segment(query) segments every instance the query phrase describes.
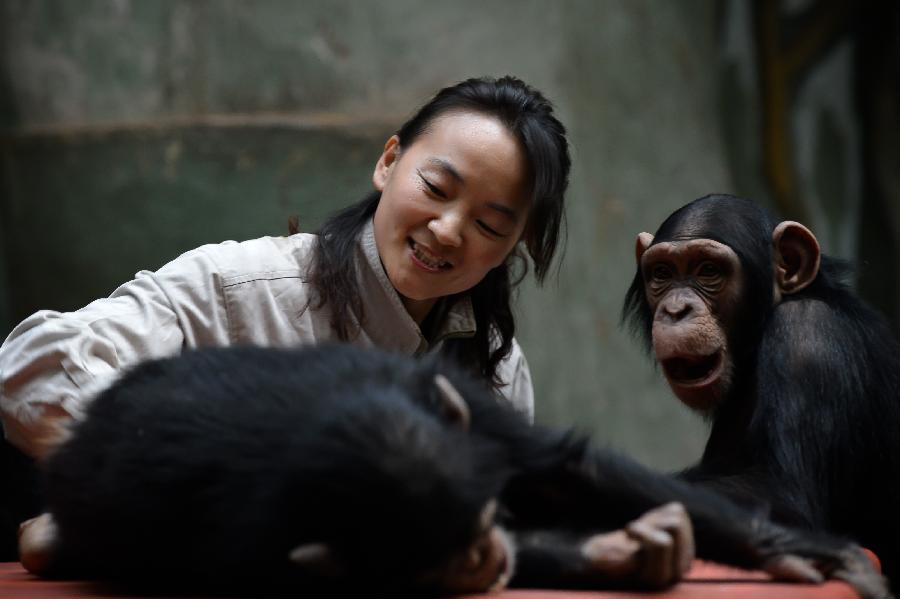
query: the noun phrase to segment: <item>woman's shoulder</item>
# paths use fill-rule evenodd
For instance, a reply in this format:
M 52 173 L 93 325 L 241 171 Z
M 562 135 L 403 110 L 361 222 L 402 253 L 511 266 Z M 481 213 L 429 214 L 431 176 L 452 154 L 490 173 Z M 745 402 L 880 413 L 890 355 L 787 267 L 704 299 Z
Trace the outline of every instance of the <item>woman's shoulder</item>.
M 219 243 L 203 245 L 180 256 L 175 262 L 196 260 L 209 262 L 215 271 L 225 280 L 271 274 L 286 273 L 299 274 L 307 271 L 312 259 L 316 236 L 312 234 L 301 233 L 289 236 L 268 236 L 239 242 L 231 240 Z

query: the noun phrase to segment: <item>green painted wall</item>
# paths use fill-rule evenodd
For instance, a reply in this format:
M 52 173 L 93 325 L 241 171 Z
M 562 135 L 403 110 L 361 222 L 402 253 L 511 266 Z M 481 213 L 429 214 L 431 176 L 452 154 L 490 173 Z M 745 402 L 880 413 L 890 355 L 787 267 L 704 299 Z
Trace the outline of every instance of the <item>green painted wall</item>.
M 155 269 L 182 252 L 207 242 L 288 233 L 288 216 L 297 214 L 305 231 L 314 228 L 325 215 L 366 192 L 372 154 L 383 136 L 331 127 L 293 128 L 262 126 L 183 126 L 141 130 L 125 129 L 67 135 L 63 133 L 21 136 L 13 139 L 8 163 L 12 174 L 5 205 L 8 222 L 15 223 L 6 234 L 10 278 L 16 282 L 11 309 L 18 319 L 38 306 L 62 310 L 76 308 L 99 295 L 106 295 L 141 268 Z
M 305 230 L 313 229 L 325 214 L 360 197 L 369 187 L 372 168 L 386 137 L 436 89 L 469 76 L 514 73 L 547 93 L 570 130 L 574 161 L 568 218 L 568 247 L 558 277 L 541 290 L 527 283 L 519 295 L 520 337 L 533 370 L 540 422 L 576 425 L 653 465 L 675 469 L 697 459 L 705 437 L 704 426 L 674 400 L 638 347 L 618 326 L 620 303 L 634 272 L 634 238 L 641 230 L 653 230 L 672 209 L 702 194 L 733 189 L 720 113 L 718 14 L 714 0 L 667 2 L 649 0 L 581 1 L 464 0 L 448 4 L 407 0 L 359 1 L 129 0 L 0 0 L 4 52 L 0 69 L 3 178 L 0 218 L 8 293 L 0 296 L 0 323 L 8 326 L 37 308 L 73 309 L 110 291 L 140 268 L 155 268 L 186 249 L 208 242 L 286 232 L 287 215 L 298 214 Z

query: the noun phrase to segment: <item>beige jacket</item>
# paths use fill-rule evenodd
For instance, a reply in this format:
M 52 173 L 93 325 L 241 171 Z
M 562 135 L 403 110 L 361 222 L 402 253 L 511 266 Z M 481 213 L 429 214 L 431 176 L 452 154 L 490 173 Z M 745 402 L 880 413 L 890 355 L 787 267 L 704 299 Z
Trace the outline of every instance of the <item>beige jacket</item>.
M 59 424 L 82 417 L 86 403 L 126 367 L 142 359 L 179 354 L 184 348 L 252 344 L 284 347 L 333 340 L 329 307 L 314 308 L 310 301 L 313 289 L 305 282 L 316 236 L 302 233 L 288 237 L 268 237 L 240 243 L 230 241 L 189 251 L 155 272 L 142 271 L 107 298 L 100 299 L 75 312 L 40 311 L 19 324 L 0 347 L 0 413 L 7 439 L 29 455 L 42 456 L 59 440 Z M 359 239 L 358 267 L 364 292 L 365 322 L 355 343 L 416 355 L 429 351 L 429 344 L 405 309 L 382 268 L 370 222 Z M 517 343 L 499 368 L 503 395 L 529 419 L 533 418 L 533 392 L 527 363 Z M 451 336 L 473 335 L 475 322 L 470 301 L 460 301 L 449 311 L 439 326 L 434 345 Z

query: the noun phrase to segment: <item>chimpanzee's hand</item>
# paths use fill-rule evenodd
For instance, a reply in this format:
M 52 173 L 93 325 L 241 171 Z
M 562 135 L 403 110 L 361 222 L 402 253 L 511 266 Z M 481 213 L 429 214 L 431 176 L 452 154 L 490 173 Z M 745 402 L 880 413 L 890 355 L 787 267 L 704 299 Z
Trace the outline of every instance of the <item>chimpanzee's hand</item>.
M 888 583 L 886 578 L 875 571 L 872 562 L 860 547 L 850 546 L 843 551 L 841 564 L 831 573 L 832 577 L 845 581 L 857 590 L 863 599 L 891 599 L 893 596 L 888 589 Z
M 20 524 L 18 533 L 19 555 L 23 568 L 35 575 L 44 576 L 50 574 L 52 568 L 53 556 L 57 543 L 57 526 L 50 513 L 44 513 L 39 516 L 28 520 Z
M 655 588 L 663 588 L 678 582 L 690 567 L 695 553 L 693 533 L 691 523 L 686 511 L 680 503 L 669 503 L 646 513 L 621 530 L 595 535 L 582 544 L 582 553 L 590 562 L 592 569 L 615 580 L 629 581 L 639 585 Z
M 813 583 L 820 582 L 827 578 L 843 580 L 852 586 L 863 599 L 892 599 L 886 577 L 880 574 L 864 551 L 857 546 L 819 533 L 794 531 L 765 521 L 757 521 L 756 525 L 759 538 L 757 547 L 770 557 L 763 557 L 761 568 L 778 580 Z

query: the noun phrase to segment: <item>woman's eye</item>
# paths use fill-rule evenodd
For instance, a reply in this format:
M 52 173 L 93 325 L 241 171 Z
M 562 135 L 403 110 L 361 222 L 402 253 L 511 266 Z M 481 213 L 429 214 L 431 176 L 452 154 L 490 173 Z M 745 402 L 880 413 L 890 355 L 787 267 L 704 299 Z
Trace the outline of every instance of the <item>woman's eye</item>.
M 428 191 L 434 195 L 446 199 L 447 195 L 443 190 L 431 182 L 419 173 L 420 179 Z
M 490 235 L 496 237 L 506 237 L 507 235 L 501 233 L 490 226 L 483 221 L 479 220 L 478 219 L 477 223 L 479 227 Z

